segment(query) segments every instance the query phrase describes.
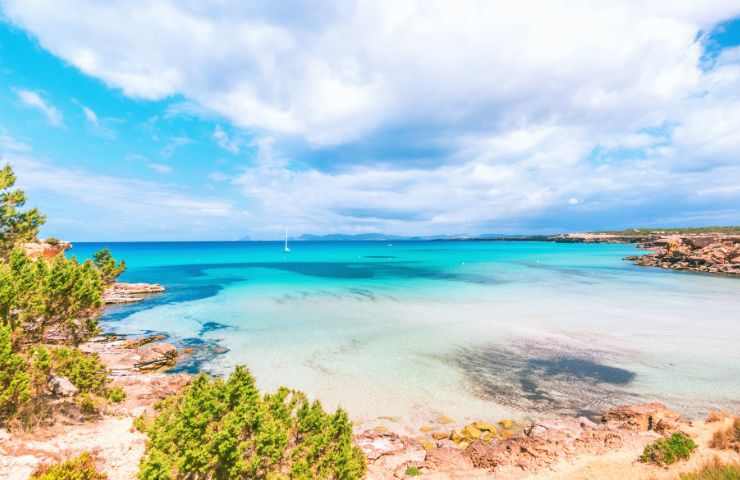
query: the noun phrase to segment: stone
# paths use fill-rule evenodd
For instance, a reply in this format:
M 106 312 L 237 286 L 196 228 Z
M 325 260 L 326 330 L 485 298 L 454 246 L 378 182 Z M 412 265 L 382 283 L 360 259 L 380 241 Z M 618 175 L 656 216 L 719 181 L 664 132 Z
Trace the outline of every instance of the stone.
M 122 304 L 139 302 L 154 294 L 160 293 L 165 291 L 164 287 L 158 284 L 116 282 L 106 288 L 103 294 L 103 301 L 107 304 Z
M 151 343 L 159 342 L 168 338 L 164 335 L 152 335 L 134 339 L 126 340 L 123 344 L 123 348 L 131 349 L 135 349 Z
M 149 371 L 172 367 L 176 364 L 178 353 L 176 347 L 168 343 L 158 343 L 147 345 L 138 350 L 140 360 L 134 366 L 137 370 L 144 371 Z
M 432 434 L 432 438 L 434 438 L 436 440 L 441 440 L 446 439 L 450 437 L 450 434 L 446 432 L 441 432 L 437 431 L 439 432 L 433 432 Z
M 79 390 L 68 378 L 61 376 L 52 376 L 48 382 L 48 386 L 49 390 L 53 396 L 58 397 L 71 397 L 77 394 Z
M 477 429 L 484 432 L 491 432 L 495 435 L 497 432 L 497 428 L 495 425 L 488 422 L 481 421 L 477 421 L 472 424 L 476 429 Z
M 57 241 L 49 239 L 45 240 L 38 240 L 33 242 L 29 242 L 22 245 L 22 248 L 25 254 L 30 257 L 35 259 L 40 258 L 51 259 L 62 253 L 71 247 L 71 243 L 63 241 Z
M 507 430 L 511 430 L 514 426 L 514 424 L 513 420 L 509 419 L 503 419 L 498 422 L 498 423 L 500 427 Z
M 680 415 L 670 410 L 663 404 L 659 402 L 652 402 L 643 404 L 618 406 L 606 412 L 601 419 L 603 423 L 615 424 L 620 428 L 644 432 L 654 430 L 658 431 L 656 427 L 660 426 L 662 432 L 669 431 L 677 426 Z
M 474 424 L 470 424 L 465 426 L 462 433 L 467 439 L 479 439 L 482 435 L 482 431 L 477 428 Z
M 437 429 L 433 426 L 429 425 L 422 425 L 419 430 L 424 433 L 427 433 L 432 432 Z

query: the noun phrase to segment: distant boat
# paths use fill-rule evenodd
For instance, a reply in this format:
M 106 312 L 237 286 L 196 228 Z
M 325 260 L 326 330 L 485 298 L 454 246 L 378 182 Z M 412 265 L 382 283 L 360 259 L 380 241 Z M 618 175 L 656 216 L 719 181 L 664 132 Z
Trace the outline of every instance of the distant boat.
M 287 231 L 286 229 L 285 233 L 284 252 L 288 253 L 291 251 L 288 245 L 288 236 Z

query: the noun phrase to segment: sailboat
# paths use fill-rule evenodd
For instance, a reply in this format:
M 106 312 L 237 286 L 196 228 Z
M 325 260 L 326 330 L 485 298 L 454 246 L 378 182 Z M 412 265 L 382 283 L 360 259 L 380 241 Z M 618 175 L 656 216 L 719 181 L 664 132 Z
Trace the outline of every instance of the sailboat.
M 287 231 L 286 229 L 285 233 L 284 252 L 288 253 L 291 251 L 289 247 L 288 246 L 288 236 Z

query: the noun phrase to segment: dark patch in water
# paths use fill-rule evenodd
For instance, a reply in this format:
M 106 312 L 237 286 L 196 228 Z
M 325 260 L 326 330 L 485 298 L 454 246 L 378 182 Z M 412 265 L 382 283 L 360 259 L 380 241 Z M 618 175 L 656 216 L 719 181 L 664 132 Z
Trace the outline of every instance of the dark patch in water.
M 231 326 L 211 321 L 209 321 L 202 324 L 200 329 L 198 335 L 201 336 L 209 332 L 226 329 L 231 328 Z
M 572 357 L 559 357 L 555 358 L 546 358 L 532 359 L 528 361 L 529 367 L 533 370 L 541 369 L 544 376 L 562 376 L 571 377 L 583 380 L 589 380 L 616 385 L 627 385 L 636 377 L 635 373 L 624 369 L 600 364 L 588 359 Z
M 173 369 L 169 369 L 168 373 L 183 373 L 196 374 L 202 371 L 203 365 L 212 360 L 217 356 L 228 352 L 230 350 L 220 345 L 216 340 L 206 340 L 199 338 L 184 338 L 176 342 L 176 346 L 183 352 L 191 352 L 182 354 L 182 358 Z
M 605 364 L 599 359 L 604 355 L 599 352 L 578 350 L 569 345 L 543 344 L 528 344 L 504 346 L 486 345 L 475 347 L 460 347 L 444 359 L 461 370 L 474 393 L 481 398 L 489 399 L 501 404 L 526 411 L 553 412 L 565 414 L 584 414 L 592 416 L 616 404 L 639 400 L 637 396 L 623 389 L 635 379 L 636 373 L 625 369 Z

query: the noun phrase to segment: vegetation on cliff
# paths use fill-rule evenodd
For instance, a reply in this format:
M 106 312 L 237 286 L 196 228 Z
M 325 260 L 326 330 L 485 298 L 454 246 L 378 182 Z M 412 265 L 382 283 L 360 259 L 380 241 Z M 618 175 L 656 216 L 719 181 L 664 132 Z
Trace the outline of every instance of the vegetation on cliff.
M 45 218 L 35 209 L 23 209 L 26 200 L 24 192 L 14 188 L 15 177 L 11 168 L 7 166 L 0 170 L 0 424 L 17 423 L 28 425 L 49 415 L 53 401 L 79 394 L 85 397 L 75 398 L 80 404 L 95 403 L 95 398 L 109 396 L 107 371 L 97 358 L 73 348 L 98 331 L 97 318 L 101 310 L 103 289 L 126 267 L 123 263 L 116 263 L 109 252 L 98 252 L 94 261 L 78 262 L 75 258 L 67 259 L 62 253 L 50 258 L 30 258 L 22 249 L 24 243 L 34 241 Z M 120 391 L 112 396 L 120 399 Z
M 366 469 L 364 457 L 352 441 L 352 425 L 346 413 L 341 409 L 332 414 L 326 413 L 318 401 L 312 403 L 300 392 L 281 387 L 275 394 L 260 394 L 253 377 L 244 367 L 237 367 L 227 380 L 211 379 L 204 375 L 199 375 L 185 391 L 162 402 L 158 407 L 158 416 L 152 420 L 139 422 L 139 426 L 148 434 L 149 440 L 139 475 L 142 480 L 199 478 L 302 479 L 356 479 L 362 477 Z

